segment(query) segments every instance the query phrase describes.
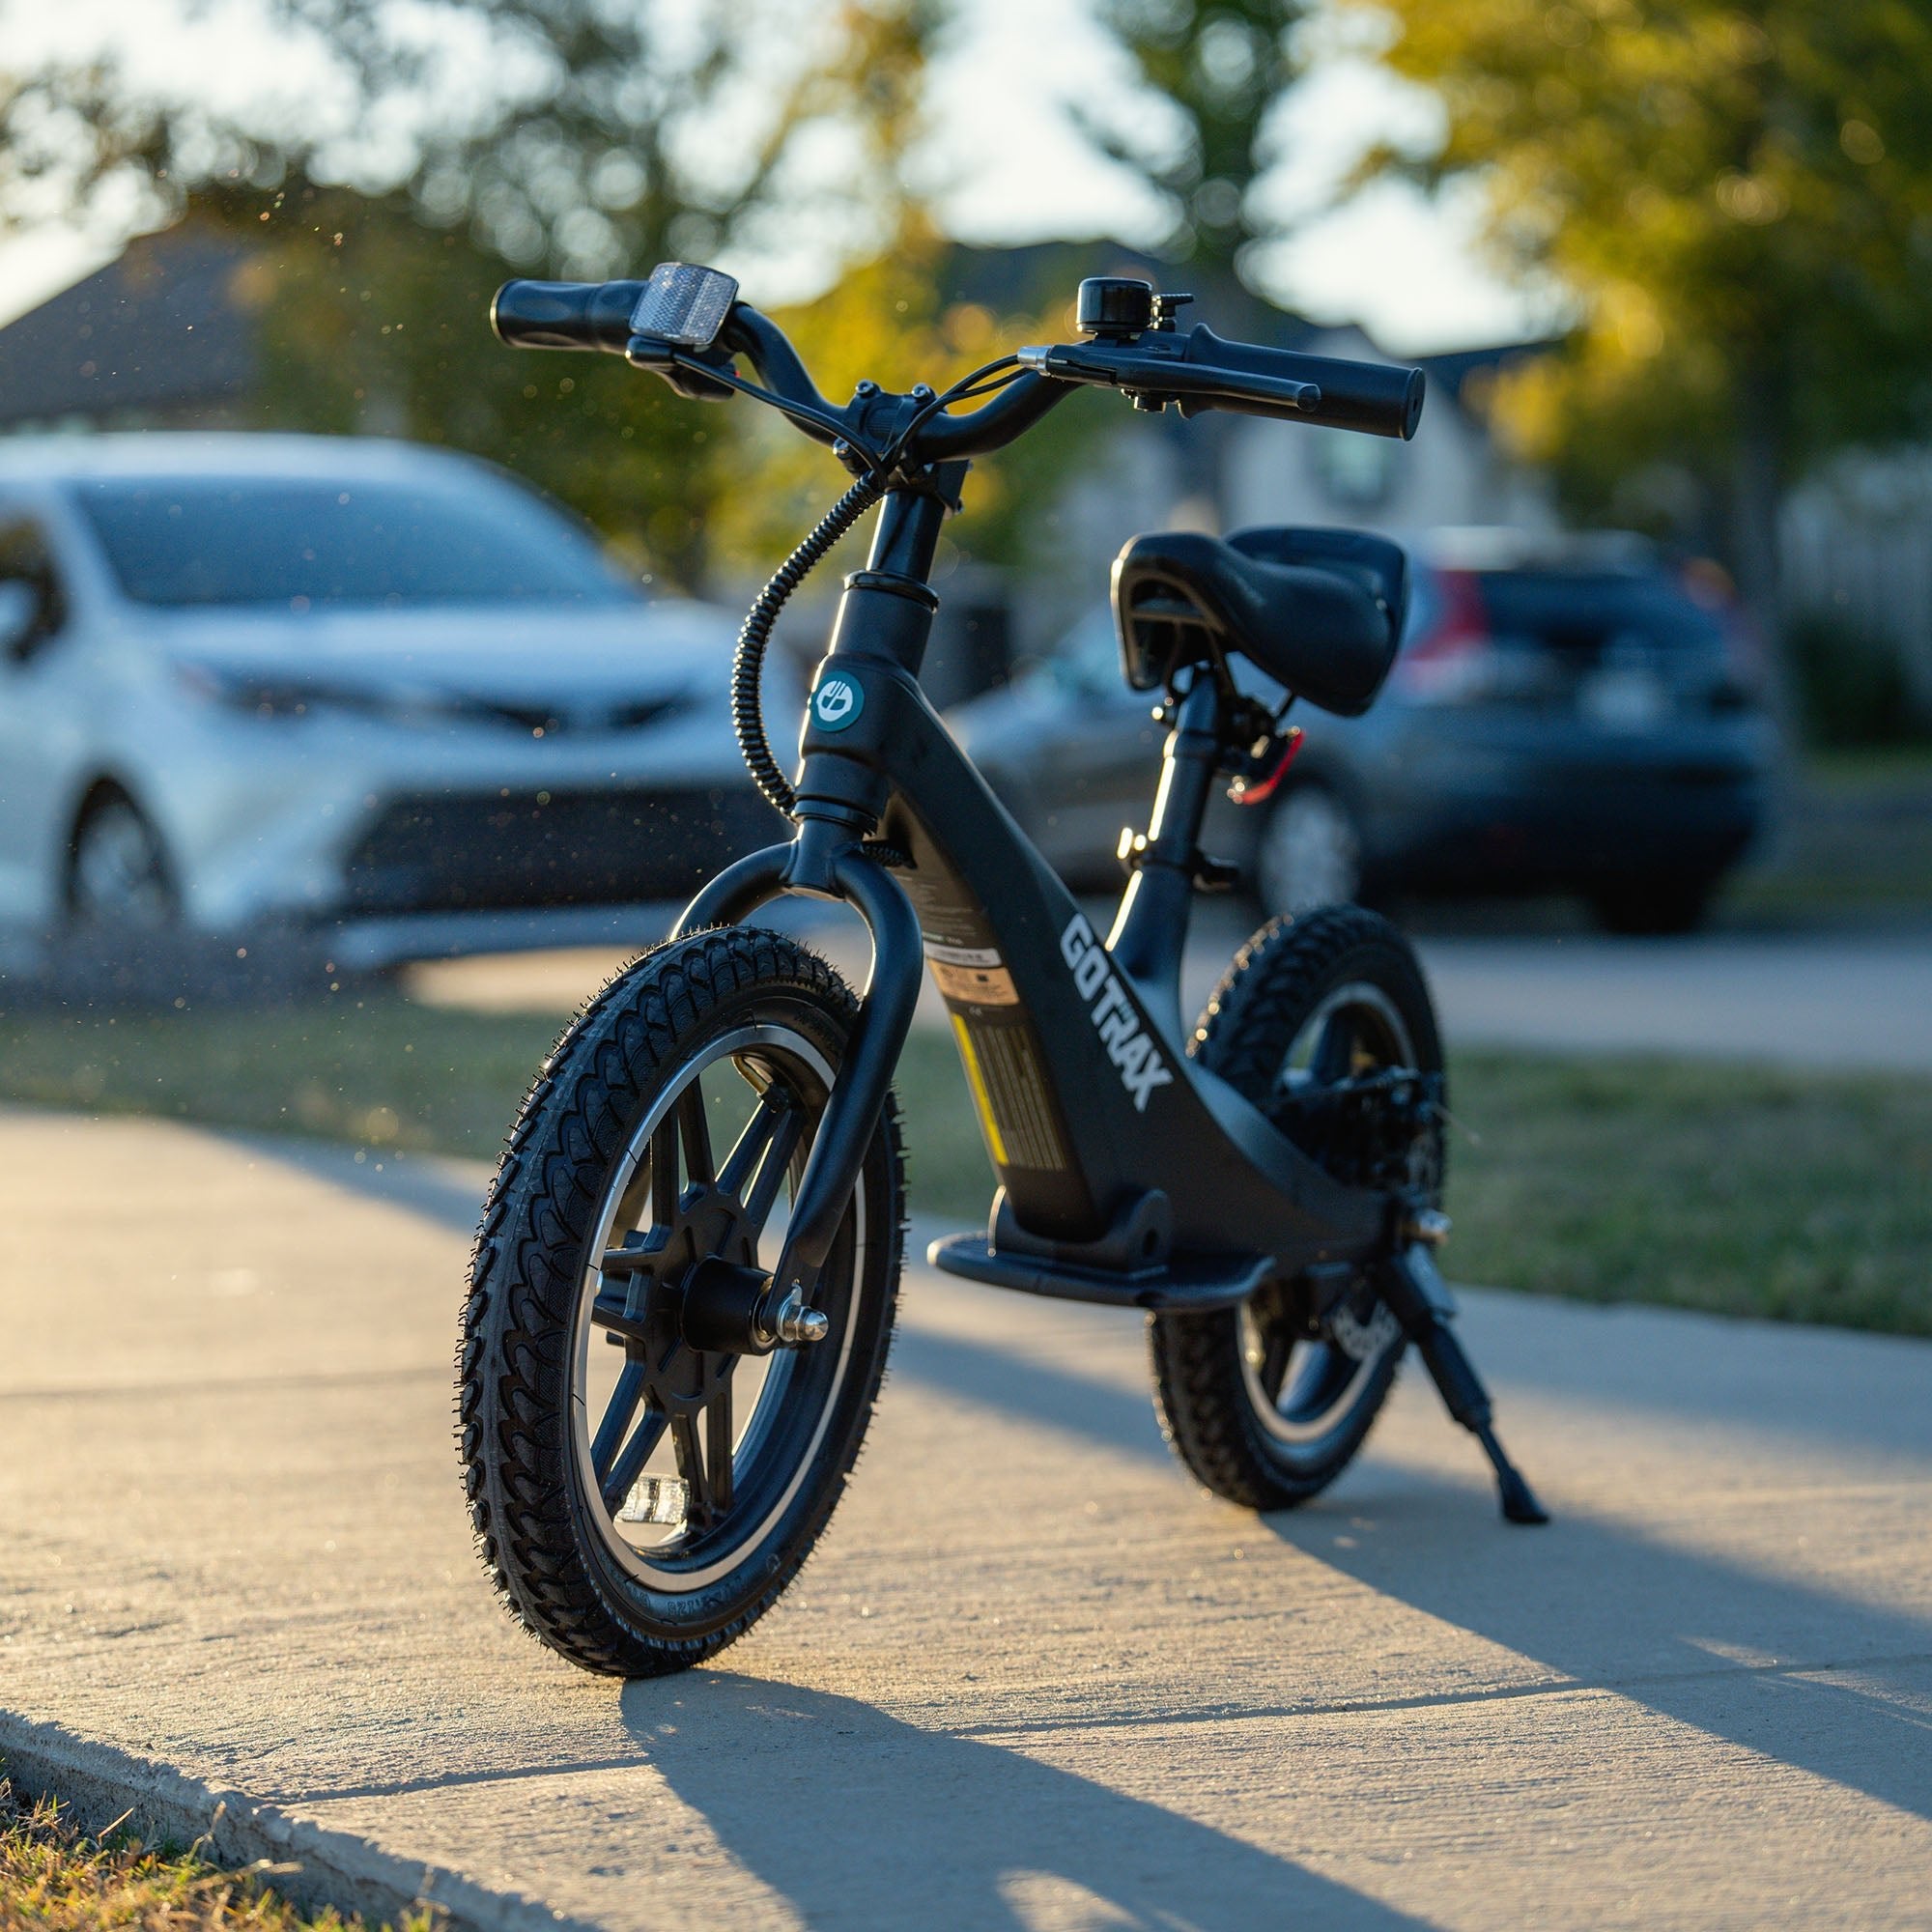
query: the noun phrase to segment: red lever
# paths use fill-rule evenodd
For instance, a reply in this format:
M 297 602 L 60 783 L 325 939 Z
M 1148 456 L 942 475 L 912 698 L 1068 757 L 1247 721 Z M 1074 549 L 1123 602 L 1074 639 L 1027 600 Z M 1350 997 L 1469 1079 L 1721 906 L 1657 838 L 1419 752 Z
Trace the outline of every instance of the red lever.
M 1289 726 L 1277 739 L 1278 750 L 1267 768 L 1255 777 L 1237 776 L 1230 785 L 1227 794 L 1233 803 L 1242 806 L 1255 806 L 1266 802 L 1275 792 L 1302 745 L 1305 733 L 1299 725 Z

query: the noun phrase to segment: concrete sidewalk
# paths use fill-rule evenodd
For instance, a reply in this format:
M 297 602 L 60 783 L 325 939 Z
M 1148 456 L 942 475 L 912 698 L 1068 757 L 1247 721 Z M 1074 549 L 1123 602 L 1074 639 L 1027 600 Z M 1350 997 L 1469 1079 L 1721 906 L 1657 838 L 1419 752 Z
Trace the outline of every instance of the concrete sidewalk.
M 382 1910 L 422 1891 L 476 1925 L 1096 1927 L 1932 1925 L 1932 1347 L 1836 1334 L 1472 1294 L 1465 1331 L 1499 1391 L 1507 1437 L 1559 1517 L 1544 1533 L 1504 1528 L 1472 1448 L 1408 1377 L 1359 1466 L 1318 1507 L 1263 1520 L 1200 1497 L 1158 1442 L 1133 1321 L 912 1276 L 895 1371 L 852 1494 L 787 1603 L 712 1670 L 627 1687 L 583 1677 L 533 1647 L 499 1617 L 470 1555 L 449 1436 L 449 1357 L 475 1174 L 221 1139 L 183 1127 L 0 1114 L 8 1200 L 0 1225 L 0 1756 L 90 1801 L 197 1824 L 229 1792 L 217 1844 L 299 1857 L 335 1894 Z

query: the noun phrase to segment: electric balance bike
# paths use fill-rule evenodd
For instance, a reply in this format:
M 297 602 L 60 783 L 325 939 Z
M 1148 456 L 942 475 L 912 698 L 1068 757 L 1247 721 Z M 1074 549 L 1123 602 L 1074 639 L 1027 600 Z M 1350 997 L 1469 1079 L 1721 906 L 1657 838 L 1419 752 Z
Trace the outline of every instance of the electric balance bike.
M 567 1030 L 526 1096 L 486 1202 L 462 1326 L 459 1441 L 479 1551 L 514 1616 L 585 1669 L 639 1677 L 694 1665 L 743 1634 L 781 1595 L 823 1530 L 856 1460 L 887 1362 L 904 1235 L 900 1126 L 891 1080 L 928 968 L 945 1002 L 998 1182 L 985 1230 L 934 1241 L 929 1263 L 975 1283 L 1145 1312 L 1158 1411 L 1179 1459 L 1213 1492 L 1257 1511 L 1298 1505 L 1331 1483 L 1362 1444 L 1409 1343 L 1493 1466 L 1508 1520 L 1547 1520 L 1495 1436 L 1489 1398 L 1454 1334 L 1440 1273 L 1444 1056 L 1421 969 L 1400 933 L 1370 911 L 1341 906 L 1264 925 L 1239 952 L 1197 1022 L 1179 1009 L 1179 980 L 1192 896 L 1232 879 L 1198 842 L 1211 787 L 1264 793 L 1299 736 L 1283 716 L 1293 698 L 1353 716 L 1373 701 L 1396 654 L 1407 587 L 1403 551 L 1367 534 L 1293 527 L 1137 537 L 1112 575 L 1124 674 L 1170 726 L 1149 826 L 1121 840 L 1128 879 L 1110 932 L 1094 928 L 943 727 L 918 682 L 935 608 L 934 551 L 973 457 L 1012 442 L 1083 384 L 1121 389 L 1138 410 L 1230 411 L 1406 440 L 1418 425 L 1423 372 L 1294 355 L 1178 327 L 1181 297 L 1111 277 L 1080 285 L 1075 343 L 1018 349 L 940 392 L 862 384 L 842 407 L 821 396 L 787 338 L 718 270 L 668 263 L 639 282 L 505 285 L 492 322 L 508 345 L 613 352 L 688 397 L 753 396 L 832 449 L 856 480 L 768 583 L 744 622 L 733 670 L 733 721 L 752 778 L 796 834 L 727 867 L 695 897 L 672 934 L 612 979 Z M 875 505 L 868 561 L 848 578 L 803 723 L 795 780 L 772 756 L 759 711 L 760 664 L 778 611 L 805 574 Z M 861 995 L 810 949 L 747 918 L 782 894 L 846 903 L 870 928 L 873 970 Z M 1265 706 L 1242 687 L 1243 662 L 1291 696 Z

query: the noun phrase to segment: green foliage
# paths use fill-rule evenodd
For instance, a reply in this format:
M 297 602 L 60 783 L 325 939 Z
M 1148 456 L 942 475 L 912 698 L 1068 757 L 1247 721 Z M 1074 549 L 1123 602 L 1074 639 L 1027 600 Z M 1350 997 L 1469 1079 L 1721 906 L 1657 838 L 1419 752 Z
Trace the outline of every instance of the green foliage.
M 1845 620 L 1815 612 L 1798 619 L 1787 639 L 1804 723 L 1814 743 L 1830 748 L 1874 747 L 1927 742 L 1925 722 L 1916 715 L 1897 647 Z
M 1661 460 L 1729 498 L 1747 568 L 1769 538 L 1777 490 L 1815 456 L 1848 441 L 1918 432 L 1924 425 L 1932 350 L 1932 9 L 1921 0 L 1851 7 L 1789 0 L 1746 7 L 1715 0 L 1363 0 L 1395 23 L 1389 65 L 1437 94 L 1446 113 L 1441 150 L 1422 159 L 1383 154 L 1375 160 L 1432 180 L 1470 173 L 1487 186 L 1490 244 L 1507 269 L 1554 280 L 1579 302 L 1582 317 L 1565 351 L 1498 384 L 1497 417 L 1526 454 L 1556 463 L 1581 506 L 1618 511 L 1618 484 Z
M 791 0 L 431 0 L 416 9 L 372 8 L 363 0 L 254 0 L 253 13 L 288 37 L 314 81 L 312 112 L 294 111 L 270 83 L 252 95 L 205 89 L 188 62 L 167 79 L 127 33 L 80 30 L 25 66 L 0 69 L 0 232 L 12 221 L 135 209 L 145 225 L 158 225 L 198 188 L 234 183 L 271 187 L 295 177 L 402 190 L 436 223 L 470 226 L 482 246 L 514 267 L 599 278 L 672 255 L 706 260 L 754 229 L 810 216 L 836 254 L 877 245 L 891 225 L 878 222 L 877 136 L 903 133 L 906 64 L 918 69 L 937 22 L 932 0 L 846 0 L 803 11 Z M 219 31 L 198 0 L 148 0 L 140 41 L 219 50 Z M 861 165 L 811 174 L 800 152 L 825 148 L 828 130 L 858 128 Z
M 516 469 L 575 506 L 638 568 L 686 587 L 701 587 L 712 562 L 705 513 L 733 477 L 731 418 L 745 408 L 690 403 L 611 356 L 517 355 L 497 344 L 488 327 L 489 303 L 506 267 L 466 230 L 432 230 L 400 194 L 376 199 L 304 185 L 272 192 L 200 196 L 191 213 L 236 231 L 258 248 L 241 272 L 236 293 L 259 309 L 264 358 L 258 407 L 263 426 L 344 433 L 369 429 L 470 450 Z

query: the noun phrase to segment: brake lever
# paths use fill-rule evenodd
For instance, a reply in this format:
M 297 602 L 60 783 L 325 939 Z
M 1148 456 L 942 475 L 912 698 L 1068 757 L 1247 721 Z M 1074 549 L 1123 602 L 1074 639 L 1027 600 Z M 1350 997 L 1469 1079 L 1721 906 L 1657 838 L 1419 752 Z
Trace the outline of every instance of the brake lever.
M 631 366 L 660 375 L 673 391 L 692 400 L 727 399 L 733 392 L 728 384 L 712 382 L 687 366 L 694 361 L 708 362 L 723 369 L 731 368 L 732 353 L 720 347 L 695 353 L 662 337 L 634 333 L 625 345 L 625 359 Z

